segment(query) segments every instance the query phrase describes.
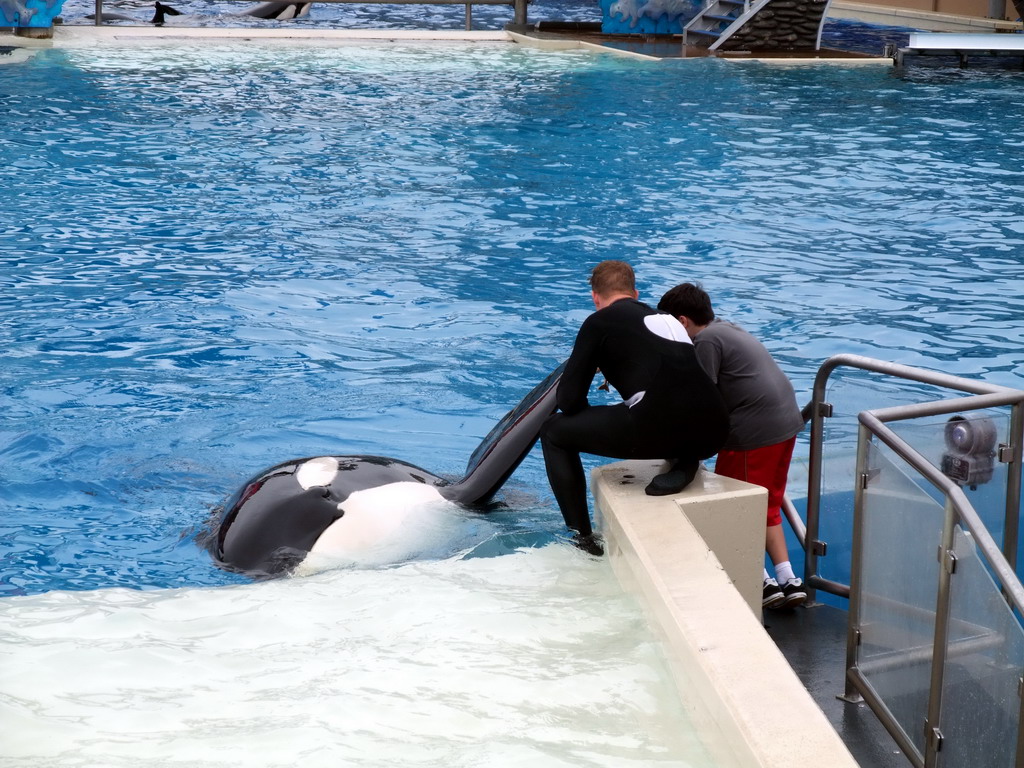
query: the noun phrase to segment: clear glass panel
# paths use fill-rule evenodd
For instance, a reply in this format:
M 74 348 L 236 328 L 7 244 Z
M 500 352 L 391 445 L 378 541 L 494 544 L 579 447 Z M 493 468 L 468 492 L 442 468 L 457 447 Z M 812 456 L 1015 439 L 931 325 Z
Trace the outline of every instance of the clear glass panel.
M 857 653 L 857 666 L 911 740 L 923 754 L 935 619 L 935 612 L 939 567 L 937 555 L 945 513 L 944 507 L 923 490 L 915 473 L 884 447 L 872 446 L 869 451 L 869 463 L 873 476 L 864 495 L 863 524 L 863 546 L 861 559 L 860 626 L 862 640 Z
M 940 728 L 944 738 L 942 750 L 943 764 L 951 766 L 1013 766 L 1021 704 L 1018 687 L 1024 664 L 1024 631 L 1002 596 L 970 534 L 957 526 L 955 532 L 954 551 L 957 557 L 956 570 L 951 579 L 950 634 L 943 683 L 942 711 Z

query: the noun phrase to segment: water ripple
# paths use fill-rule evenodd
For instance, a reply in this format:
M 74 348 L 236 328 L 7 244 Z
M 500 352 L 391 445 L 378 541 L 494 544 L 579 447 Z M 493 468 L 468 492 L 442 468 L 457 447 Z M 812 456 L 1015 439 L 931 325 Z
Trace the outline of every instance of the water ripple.
M 652 64 L 572 52 L 546 53 L 505 46 L 253 47 L 212 44 L 174 48 L 117 48 L 40 52 L 27 63 L 0 67 L 0 177 L 6 219 L 0 224 L 0 338 L 6 355 L 0 400 L 5 416 L 0 493 L 10 505 L 0 581 L 15 591 L 231 581 L 178 536 L 249 475 L 284 458 L 324 452 L 392 455 L 455 476 L 487 428 L 564 357 L 587 307 L 586 270 L 603 257 L 632 260 L 647 300 L 686 278 L 704 281 L 721 312 L 761 334 L 805 394 L 816 367 L 832 353 L 853 352 L 1019 385 L 1023 378 L 1024 294 L 1021 141 L 1012 131 L 1024 101 L 1020 77 L 929 69 L 900 77 L 885 68 L 773 67 L 706 60 Z M 518 514 L 547 533 L 559 531 L 538 457 L 531 455 L 513 480 L 534 499 Z

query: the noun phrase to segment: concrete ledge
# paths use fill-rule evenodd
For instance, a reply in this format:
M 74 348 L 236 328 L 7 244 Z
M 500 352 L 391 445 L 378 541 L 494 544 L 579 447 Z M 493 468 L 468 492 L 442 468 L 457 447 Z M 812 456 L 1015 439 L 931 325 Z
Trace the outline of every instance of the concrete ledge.
M 91 46 L 104 43 L 148 42 L 153 43 L 165 42 L 179 43 L 183 40 L 217 40 L 300 43 L 305 42 L 321 45 L 328 44 L 354 44 L 367 41 L 414 42 L 459 42 L 474 43 L 489 42 L 510 43 L 511 37 L 504 31 L 413 30 L 358 30 L 291 28 L 187 27 L 162 26 L 62 26 L 55 26 L 52 40 L 45 41 L 54 47 Z
M 517 32 L 508 32 L 509 37 L 515 42 L 521 45 L 547 51 L 556 51 L 577 49 L 582 46 L 581 41 L 567 37 L 545 36 L 545 37 L 521 34 Z
M 566 35 L 523 34 L 518 32 L 508 31 L 507 33 L 512 40 L 518 44 L 540 50 L 555 51 L 581 49 L 595 52 L 651 61 L 661 61 L 664 57 L 654 56 L 640 52 L 574 38 Z
M 763 554 L 764 490 L 704 472 L 680 497 L 647 497 L 642 489 L 661 468 L 661 462 L 621 462 L 595 469 L 591 477 L 595 504 L 613 568 L 627 589 L 637 594 L 663 639 L 681 699 L 720 768 L 855 768 L 856 762 L 766 632 L 747 601 L 733 585 L 720 559 L 697 530 L 712 521 L 727 545 L 744 524 L 734 518 L 727 498 L 734 497 L 737 509 L 756 502 L 760 511 L 760 550 Z M 734 559 L 727 546 L 715 541 L 725 560 Z M 713 504 L 704 509 L 705 496 Z M 775 715 L 785 710 L 785 720 Z M 760 565 L 756 582 L 760 588 Z
M 1002 20 L 932 12 L 914 9 L 890 7 L 842 0 L 833 0 L 828 12 L 828 18 L 857 20 L 869 23 L 934 31 L 973 32 L 1006 32 L 1021 31 L 1022 23 Z
M 852 57 L 848 58 L 810 57 L 793 58 L 777 56 L 773 57 L 763 57 L 753 56 L 740 58 L 731 55 L 730 57 L 721 57 L 723 61 L 727 61 L 731 63 L 743 63 L 756 62 L 762 64 L 767 64 L 783 66 L 813 66 L 826 65 L 833 66 L 840 65 L 845 67 L 871 65 L 893 67 L 893 59 L 889 57 Z

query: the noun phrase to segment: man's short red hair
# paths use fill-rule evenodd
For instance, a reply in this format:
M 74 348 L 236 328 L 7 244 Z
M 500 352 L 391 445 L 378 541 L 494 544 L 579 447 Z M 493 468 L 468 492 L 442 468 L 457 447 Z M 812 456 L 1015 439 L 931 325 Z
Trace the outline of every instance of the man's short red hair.
M 593 292 L 600 296 L 606 296 L 618 293 L 632 293 L 636 291 L 635 284 L 635 276 L 632 268 L 627 262 L 616 260 L 607 260 L 598 264 L 591 272 L 590 283 Z

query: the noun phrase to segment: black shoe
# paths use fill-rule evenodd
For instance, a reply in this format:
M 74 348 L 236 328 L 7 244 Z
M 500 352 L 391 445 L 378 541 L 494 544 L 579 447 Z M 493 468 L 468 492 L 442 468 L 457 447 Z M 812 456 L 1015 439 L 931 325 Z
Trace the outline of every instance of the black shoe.
M 673 462 L 671 467 L 668 471 L 654 477 L 644 490 L 646 494 L 652 496 L 661 496 L 678 494 L 690 484 L 696 476 L 699 465 L 697 461 L 687 464 L 677 460 Z
M 600 556 L 604 554 L 603 546 L 599 537 L 594 534 L 583 535 L 576 533 L 571 540 L 572 544 L 578 548 L 591 555 Z
M 781 607 L 785 601 L 785 595 L 782 588 L 778 584 L 776 580 L 772 578 L 764 579 L 763 588 L 763 596 L 762 605 L 763 609 L 775 609 Z
M 798 578 L 793 578 L 781 587 L 784 599 L 779 608 L 794 608 L 804 603 L 808 597 L 804 586 L 802 580 Z

